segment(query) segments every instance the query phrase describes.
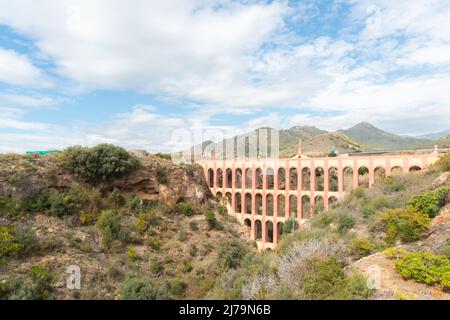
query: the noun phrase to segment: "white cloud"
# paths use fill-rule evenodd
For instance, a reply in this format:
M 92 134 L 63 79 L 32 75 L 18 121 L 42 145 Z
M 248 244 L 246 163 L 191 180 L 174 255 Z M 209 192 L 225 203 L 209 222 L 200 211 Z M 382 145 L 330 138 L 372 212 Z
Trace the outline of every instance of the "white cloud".
M 35 67 L 27 56 L 19 54 L 12 50 L 7 50 L 0 48 L 0 81 L 8 84 L 24 86 L 45 87 L 49 86 L 49 82 L 45 78 L 44 74 L 39 69 Z

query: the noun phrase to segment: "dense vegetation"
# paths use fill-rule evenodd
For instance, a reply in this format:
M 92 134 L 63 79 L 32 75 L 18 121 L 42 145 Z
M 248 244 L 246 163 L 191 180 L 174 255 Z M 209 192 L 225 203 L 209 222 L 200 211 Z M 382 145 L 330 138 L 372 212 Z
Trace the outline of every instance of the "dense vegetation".
M 101 155 L 93 165 L 96 170 L 76 169 L 67 165 L 69 159 L 83 159 L 91 150 L 73 148 L 59 163 L 73 174 L 91 181 L 89 186 L 75 186 L 69 189 L 50 188 L 33 193 L 26 197 L 0 197 L 0 299 L 41 299 L 64 298 L 103 299 L 177 299 L 181 298 L 254 299 L 368 299 L 374 293 L 364 276 L 350 267 L 352 262 L 376 252 L 387 250 L 386 255 L 394 259 L 397 272 L 404 278 L 449 289 L 449 278 L 450 237 L 438 252 L 416 251 L 400 251 L 389 248 L 402 244 L 412 243 L 425 237 L 429 233 L 431 220 L 449 201 L 450 188 L 446 185 L 431 188 L 432 182 L 446 169 L 446 156 L 431 171 L 387 178 L 379 182 L 371 189 L 354 189 L 346 199 L 327 211 L 321 211 L 299 229 L 294 220 L 289 220 L 277 250 L 258 253 L 253 245 L 240 236 L 242 228 L 233 218 L 229 217 L 219 198 L 201 206 L 184 200 L 170 205 L 157 200 L 144 200 L 134 196 L 125 196 L 117 189 L 111 190 L 99 188 L 98 182 L 108 183 L 109 179 L 117 178 L 136 169 L 138 164 L 132 157 L 115 148 L 113 152 L 123 159 L 106 165 L 107 170 L 101 169 L 106 163 Z M 83 271 L 83 290 L 73 292 L 61 287 L 61 281 L 68 263 L 78 263 Z M 81 167 L 94 160 L 88 156 L 90 162 L 79 161 Z M 113 169 L 117 164 L 126 171 Z M 165 167 L 160 167 L 162 177 Z

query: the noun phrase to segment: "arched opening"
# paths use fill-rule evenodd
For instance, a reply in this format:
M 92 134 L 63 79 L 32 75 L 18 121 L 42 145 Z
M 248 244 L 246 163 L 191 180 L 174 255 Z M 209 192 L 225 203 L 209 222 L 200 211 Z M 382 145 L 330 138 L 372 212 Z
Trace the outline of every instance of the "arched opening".
M 282 222 L 278 222 L 277 224 L 278 238 L 279 239 L 281 239 L 282 234 L 283 236 L 284 230 L 283 232 L 284 224 Z
M 332 196 L 330 198 L 329 196 L 328 204 L 330 208 L 332 207 L 337 203 L 338 199 L 336 197 Z
M 322 196 L 317 196 L 313 199 L 315 199 L 314 204 L 314 213 L 316 214 L 322 212 L 324 209 L 324 200 Z
M 234 187 L 238 188 L 242 188 L 242 171 L 241 169 L 237 169 L 236 172 L 236 186 Z
M 223 186 L 223 170 L 219 168 L 218 170 L 217 168 L 217 184 L 219 188 L 222 188 Z
M 403 169 L 399 166 L 394 166 L 391 170 L 391 175 L 394 176 L 399 176 L 403 174 Z
M 284 168 L 279 168 L 278 171 L 278 181 L 277 186 L 279 190 L 285 190 L 286 186 L 286 173 Z
M 296 218 L 297 214 L 297 196 L 293 195 L 290 195 L 289 199 L 290 217 L 291 218 Z
M 353 169 L 349 167 L 345 167 L 343 170 L 343 177 L 344 187 L 344 191 L 349 191 L 353 190 Z
M 368 188 L 369 186 L 369 170 L 368 168 L 363 166 L 358 169 L 358 184 L 364 188 Z
M 273 168 L 269 168 L 266 170 L 267 188 L 269 190 L 273 190 L 274 188 L 274 172 Z
M 242 207 L 242 197 L 241 193 L 236 193 L 235 196 L 235 212 L 240 213 L 241 213 Z
M 209 187 L 213 188 L 214 186 L 214 170 L 212 169 L 208 169 L 208 183 Z
M 418 172 L 422 170 L 421 167 L 417 166 L 412 166 L 409 168 L 409 172 Z
M 260 220 L 255 220 L 255 226 L 256 236 L 256 240 L 262 240 L 262 224 Z
M 324 189 L 324 172 L 323 168 L 319 167 L 315 169 L 315 190 L 318 191 L 323 191 Z
M 290 184 L 289 186 L 290 190 L 296 190 L 298 185 L 298 175 L 297 168 L 291 168 L 289 172 L 289 177 Z
M 274 212 L 273 213 L 274 206 L 273 195 L 271 194 L 267 194 L 266 197 L 266 207 L 267 215 L 269 216 L 273 216 Z
M 302 190 L 307 191 L 309 191 L 311 188 L 311 183 L 310 185 L 311 178 L 311 174 L 310 169 L 306 167 L 302 169 Z
M 329 170 L 329 191 L 333 192 L 337 192 L 338 190 L 338 172 L 337 168 L 333 167 L 332 166 Z
M 266 236 L 267 242 L 273 243 L 273 223 L 271 221 L 267 221 L 266 224 Z
M 263 205 L 262 200 L 262 196 L 261 194 L 257 194 L 255 195 L 256 207 L 256 214 L 258 215 L 262 215 Z
M 375 183 L 376 183 L 385 178 L 386 176 L 386 170 L 382 167 L 376 167 L 374 171 L 374 175 Z
M 245 196 L 245 205 L 246 209 L 245 213 L 247 214 L 251 214 L 252 208 L 252 197 L 250 193 L 246 193 Z
M 285 215 L 285 196 L 283 195 L 278 195 L 277 204 L 277 217 L 284 217 Z
M 230 205 L 231 207 L 232 200 L 232 196 L 230 192 L 227 192 L 225 195 L 225 197 L 226 205 Z
M 228 168 L 227 170 L 226 168 L 226 188 L 232 188 L 232 170 Z
M 259 168 L 257 169 L 256 170 L 256 189 L 263 189 L 263 174 L 261 169 Z
M 309 219 L 310 217 L 310 200 L 309 196 L 306 196 L 306 195 L 302 197 L 302 218 L 305 219 Z
M 244 220 L 244 225 L 249 228 L 251 228 L 251 220 L 247 218 L 247 219 Z
M 223 196 L 221 192 L 217 192 L 216 195 L 216 199 L 220 202 L 224 201 L 223 200 Z
M 245 188 L 247 189 L 251 189 L 252 187 L 252 170 L 249 168 L 247 168 L 245 172 Z

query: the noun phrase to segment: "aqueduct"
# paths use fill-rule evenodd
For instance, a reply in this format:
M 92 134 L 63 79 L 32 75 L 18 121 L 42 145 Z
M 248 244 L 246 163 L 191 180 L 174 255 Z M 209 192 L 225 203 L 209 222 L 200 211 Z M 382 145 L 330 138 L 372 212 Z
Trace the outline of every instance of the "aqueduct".
M 277 244 L 287 220 L 292 226 L 294 220 L 299 226 L 321 209 L 327 209 L 335 202 L 343 198 L 348 191 L 360 186 L 371 187 L 379 178 L 424 169 L 436 161 L 439 157 L 437 147 L 432 153 L 396 154 L 358 154 L 340 155 L 336 157 L 307 157 L 300 154 L 296 158 L 280 159 L 234 159 L 216 160 L 214 156 L 209 160 L 201 160 L 208 184 L 213 194 L 222 197 L 226 203 L 229 213 L 233 215 L 243 224 L 249 227 L 252 239 L 256 241 L 260 249 L 274 248 Z

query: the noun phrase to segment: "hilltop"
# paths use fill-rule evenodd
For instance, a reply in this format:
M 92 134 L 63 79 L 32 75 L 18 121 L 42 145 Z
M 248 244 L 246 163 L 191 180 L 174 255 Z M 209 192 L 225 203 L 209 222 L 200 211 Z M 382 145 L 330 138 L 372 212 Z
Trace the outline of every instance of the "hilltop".
M 287 158 L 297 155 L 298 144 L 301 139 L 303 147 L 303 153 L 307 155 L 318 156 L 328 155 L 333 150 L 340 154 L 368 151 L 388 151 L 409 150 L 429 148 L 433 148 L 436 143 L 439 147 L 448 148 L 448 137 L 437 140 L 433 140 L 403 136 L 384 131 L 366 122 L 362 122 L 350 128 L 338 130 L 334 132 L 329 132 L 317 128 L 313 126 L 297 126 L 287 129 L 278 130 L 267 127 L 259 128 L 244 134 L 238 135 L 224 140 L 217 143 L 209 140 L 202 143 L 191 148 L 191 154 L 195 150 L 197 155 L 206 154 L 210 151 L 214 150 L 218 159 L 222 158 L 224 153 L 224 146 L 233 146 L 232 155 L 227 157 L 231 157 L 235 156 L 238 145 L 248 154 L 250 149 L 250 141 L 258 141 L 261 131 L 268 136 L 279 136 L 279 157 Z M 272 141 L 267 137 L 267 154 L 270 155 L 270 151 L 272 147 Z M 266 150 L 258 150 L 258 155 L 263 156 Z M 200 156 L 195 160 L 201 160 Z

